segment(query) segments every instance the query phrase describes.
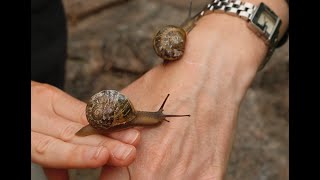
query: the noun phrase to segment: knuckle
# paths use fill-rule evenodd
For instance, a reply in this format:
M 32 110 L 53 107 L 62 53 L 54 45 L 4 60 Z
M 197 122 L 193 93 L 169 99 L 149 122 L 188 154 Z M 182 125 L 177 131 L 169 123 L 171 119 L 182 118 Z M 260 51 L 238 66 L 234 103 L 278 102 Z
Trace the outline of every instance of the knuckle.
M 44 96 L 42 95 L 44 95 L 48 98 L 53 95 L 55 91 L 54 90 L 53 86 L 52 86 L 48 84 L 39 83 L 37 84 L 32 86 L 32 92 L 35 94 Z
M 38 91 L 48 91 L 52 89 L 50 85 L 48 85 L 50 84 L 40 83 L 34 86 L 34 88 Z
M 48 150 L 51 145 L 55 143 L 55 139 L 51 138 L 52 137 L 42 136 L 44 137 L 40 137 L 35 143 L 35 149 L 38 153 L 43 154 Z
M 73 123 L 70 123 L 63 128 L 62 129 L 60 133 L 60 139 L 62 139 L 64 141 L 70 141 L 74 135 L 76 133 L 77 129 L 74 125 Z
M 57 89 L 55 87 L 51 85 L 46 83 L 43 83 L 41 84 L 43 88 L 47 89 L 49 91 L 54 91 Z
M 111 143 L 108 138 L 105 138 L 99 142 L 98 146 L 101 146 L 108 147 L 112 144 Z

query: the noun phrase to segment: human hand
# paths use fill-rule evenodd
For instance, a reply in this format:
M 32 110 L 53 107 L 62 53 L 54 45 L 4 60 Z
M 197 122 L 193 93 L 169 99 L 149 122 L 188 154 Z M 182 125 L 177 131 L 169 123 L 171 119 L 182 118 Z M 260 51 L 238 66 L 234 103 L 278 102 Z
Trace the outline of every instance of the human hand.
M 212 14 L 202 18 L 194 29 L 189 33 L 185 54 L 181 60 L 156 67 L 137 80 L 122 91 L 132 102 L 138 110 L 152 111 L 157 110 L 166 94 L 171 94 L 164 108 L 164 113 L 171 114 L 191 114 L 191 117 L 172 119 L 168 118 L 169 123 L 164 122 L 158 127 L 141 129 L 141 142 L 137 149 L 137 160 L 127 167 L 104 167 L 101 175 L 101 179 L 210 179 L 223 179 L 227 166 L 237 122 L 237 115 L 242 100 L 255 75 L 258 68 L 263 59 L 267 49 L 263 41 L 247 28 L 247 24 L 243 21 L 231 16 L 223 14 Z M 275 12 L 280 15 L 286 25 L 285 12 L 279 13 L 279 5 Z
M 112 133 L 108 137 L 100 135 L 95 135 L 84 137 L 75 136 L 75 133 L 81 128 L 88 123 L 85 114 L 85 108 L 86 104 L 72 97 L 60 90 L 52 86 L 31 81 L 31 157 L 32 161 L 39 164 L 45 168 L 45 172 L 49 179 L 68 179 L 67 168 L 93 168 L 100 167 L 104 165 L 121 166 L 126 166 L 133 162 L 136 156 L 136 146 L 140 139 L 140 135 L 139 131 L 132 129 L 124 131 Z

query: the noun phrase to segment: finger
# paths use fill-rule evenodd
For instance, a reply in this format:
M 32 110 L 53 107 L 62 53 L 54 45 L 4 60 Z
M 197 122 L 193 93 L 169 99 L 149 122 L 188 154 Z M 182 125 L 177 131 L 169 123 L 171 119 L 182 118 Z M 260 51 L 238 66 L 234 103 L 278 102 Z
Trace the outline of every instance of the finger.
M 109 139 L 113 138 L 128 144 L 137 145 L 140 139 L 140 131 L 133 129 L 129 129 L 122 131 L 112 133 L 108 134 L 110 138 L 100 135 L 87 136 L 90 138 L 83 138 L 75 135 L 77 131 L 83 127 L 83 125 L 62 118 L 58 116 L 52 116 L 47 118 L 42 116 L 38 118 L 35 114 L 32 121 L 31 127 L 32 131 L 40 133 L 60 139 L 67 142 L 97 146 L 97 145 L 101 144 L 101 141 L 105 141 Z
M 77 145 L 81 146 L 82 145 L 94 147 L 105 147 L 109 150 L 110 156 L 107 162 L 105 162 L 109 165 L 120 166 L 130 165 L 128 164 L 132 163 L 135 158 L 136 154 L 136 150 L 134 146 L 123 143 L 117 140 L 112 139 L 101 135 L 91 135 L 93 136 L 81 137 L 75 136 L 70 141 L 69 139 L 70 144 Z
M 136 150 L 134 147 L 133 149 L 131 145 L 128 144 L 137 145 L 140 140 L 140 132 L 134 129 L 129 129 L 122 132 L 115 132 L 108 135 L 109 136 L 116 138 L 117 139 L 113 139 L 105 136 L 99 135 L 92 135 L 84 137 L 80 137 L 76 136 L 70 141 L 72 143 L 83 144 L 107 147 L 110 151 L 111 155 L 108 162 L 107 163 L 108 165 L 119 166 L 126 166 L 132 163 L 135 158 L 136 154 Z M 125 142 L 129 144 L 121 143 Z M 120 140 L 115 140 L 118 139 Z
M 105 164 L 109 160 L 109 156 L 110 152 L 106 147 L 100 146 L 77 145 L 69 143 L 67 143 L 49 136 L 43 135 L 35 132 L 31 132 L 31 153 L 32 161 L 36 163 L 40 164 L 45 167 L 56 168 L 94 168 L 99 167 Z
M 56 179 L 63 180 L 68 180 L 69 178 L 68 171 L 65 169 L 60 169 L 48 168 L 44 168 L 44 171 L 48 179 L 49 180 L 58 180 Z
M 135 129 L 126 129 L 126 130 L 115 132 L 108 134 L 107 136 L 120 141 L 125 143 L 130 144 L 134 146 L 137 146 L 140 141 L 141 136 L 140 135 L 140 131 L 139 131 Z
M 95 146 L 103 146 L 108 148 L 110 152 L 110 155 L 109 160 L 107 163 L 108 165 L 119 166 L 124 166 L 128 165 L 134 161 L 136 154 L 136 150 L 133 145 L 126 144 L 114 139 L 100 135 L 90 135 L 92 136 L 81 137 L 77 137 L 73 138 L 70 142 L 78 144 L 84 144 L 91 145 L 94 143 Z M 129 130 L 126 135 L 116 134 L 120 138 L 128 139 L 130 142 L 136 143 L 139 139 L 140 141 L 140 135 L 136 136 L 137 135 L 132 135 L 130 134 L 135 134 L 138 132 L 135 130 Z M 131 139 L 135 139 L 137 140 L 129 140 L 130 138 L 127 137 L 127 135 L 132 136 L 135 137 Z M 138 134 L 140 134 L 139 131 Z
M 130 164 L 135 158 L 135 148 L 128 147 L 125 143 L 137 145 L 140 139 L 140 132 L 134 129 L 129 129 L 122 132 L 111 133 L 109 136 L 118 139 L 118 140 L 113 139 L 102 135 L 94 135 L 83 137 L 76 136 L 75 134 L 78 130 L 82 128 L 81 124 L 66 120 L 58 116 L 57 116 L 46 119 L 48 120 L 35 120 L 42 117 L 33 117 L 36 118 L 32 123 L 32 131 L 59 139 L 66 142 L 82 145 L 101 146 L 107 147 L 112 155 L 107 163 L 110 165 L 118 166 L 122 166 Z
M 110 152 L 110 155 L 107 165 L 116 166 L 127 166 L 131 164 L 133 162 L 136 157 L 136 149 L 134 146 L 126 144 L 116 140 L 111 139 L 107 139 L 103 141 L 101 141 L 100 146 L 103 146 L 108 148 Z M 91 138 L 95 138 L 93 137 L 87 137 L 88 139 Z
M 86 104 L 69 95 L 61 90 L 55 87 L 48 84 L 46 84 L 31 82 L 32 91 L 32 104 L 36 104 L 38 105 L 34 107 L 36 108 L 40 108 L 42 107 L 48 109 L 48 108 L 53 112 L 54 112 L 58 115 L 70 120 L 81 123 L 86 124 L 87 122 L 85 114 L 85 110 Z M 37 112 L 41 114 L 41 111 Z M 38 98 L 40 97 L 41 99 Z
M 88 121 L 87 121 L 85 113 L 86 105 L 87 104 L 83 102 L 60 90 L 56 89 L 53 94 L 52 97 L 52 107 L 55 112 L 59 115 L 63 117 L 72 121 L 81 123 L 82 124 L 87 124 Z
M 134 146 L 120 142 L 120 141 L 103 136 L 99 135 L 90 135 L 92 136 L 81 137 L 77 137 L 72 140 L 72 143 L 83 144 L 87 143 L 87 145 L 91 145 L 94 143 L 95 146 L 101 146 L 106 147 L 109 149 L 110 153 L 109 161 L 107 163 L 108 165 L 117 166 L 125 166 L 131 164 L 135 158 L 136 154 L 136 148 L 134 148 Z

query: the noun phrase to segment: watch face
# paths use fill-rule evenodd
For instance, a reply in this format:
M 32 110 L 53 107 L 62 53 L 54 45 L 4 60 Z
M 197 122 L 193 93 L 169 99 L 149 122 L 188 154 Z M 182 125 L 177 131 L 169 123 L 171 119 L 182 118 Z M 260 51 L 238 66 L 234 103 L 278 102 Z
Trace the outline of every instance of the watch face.
M 260 33 L 264 34 L 265 38 L 269 40 L 273 38 L 274 34 L 279 28 L 281 23 L 280 19 L 272 10 L 268 8 L 265 4 L 261 3 L 257 9 L 251 20 L 254 25 L 259 29 Z
M 263 30 L 264 29 L 268 34 L 272 34 L 272 32 L 274 28 L 276 21 L 276 19 L 271 16 L 268 12 L 264 11 L 265 12 L 261 12 L 260 16 L 258 18 L 257 22 Z

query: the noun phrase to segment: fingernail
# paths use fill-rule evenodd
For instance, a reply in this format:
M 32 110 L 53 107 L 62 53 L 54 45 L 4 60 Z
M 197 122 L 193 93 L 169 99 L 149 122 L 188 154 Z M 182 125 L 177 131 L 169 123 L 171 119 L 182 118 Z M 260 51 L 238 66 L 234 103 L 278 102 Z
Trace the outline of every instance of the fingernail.
M 129 130 L 128 132 L 124 133 L 123 141 L 127 143 L 132 144 L 136 141 L 139 135 L 139 132 L 136 130 Z
M 122 144 L 118 144 L 120 145 L 117 145 L 113 152 L 113 154 L 117 159 L 121 159 L 124 160 L 129 156 L 133 149 L 133 147 L 129 145 Z

